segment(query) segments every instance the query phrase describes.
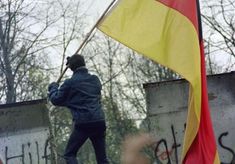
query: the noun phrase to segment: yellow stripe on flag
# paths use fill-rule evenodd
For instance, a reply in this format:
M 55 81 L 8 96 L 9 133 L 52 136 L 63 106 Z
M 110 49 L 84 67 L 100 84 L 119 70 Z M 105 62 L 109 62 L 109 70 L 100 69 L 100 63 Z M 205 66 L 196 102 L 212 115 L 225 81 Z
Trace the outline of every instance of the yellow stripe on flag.
M 185 156 L 197 133 L 200 121 L 201 93 L 200 50 L 198 36 L 197 32 L 190 20 L 180 13 L 173 9 L 154 0 L 120 0 L 118 5 L 113 8 L 111 14 L 109 14 L 99 26 L 100 30 L 118 41 L 142 54 L 147 57 L 173 70 L 181 75 L 190 82 L 189 108 L 182 156 Z

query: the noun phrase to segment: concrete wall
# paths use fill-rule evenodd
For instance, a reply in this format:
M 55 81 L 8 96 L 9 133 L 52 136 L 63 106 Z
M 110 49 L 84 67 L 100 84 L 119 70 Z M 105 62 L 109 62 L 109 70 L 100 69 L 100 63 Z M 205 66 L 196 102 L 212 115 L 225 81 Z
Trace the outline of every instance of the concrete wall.
M 46 100 L 37 100 L 35 101 L 3 105 L 0 105 L 0 157 L 3 163 L 4 164 L 40 164 L 49 163 L 48 156 L 49 158 L 50 153 L 48 140 L 49 136 L 49 122 L 46 105 L 45 106 Z
M 184 80 L 178 80 L 174 81 L 146 84 L 144 86 L 146 94 L 148 117 L 150 118 L 150 129 L 156 136 L 159 141 L 155 148 L 157 163 L 168 163 L 169 161 L 172 163 L 180 163 L 181 159 L 180 158 L 185 128 L 186 124 L 188 91 L 188 83 Z M 235 99 L 235 72 L 210 76 L 208 76 L 208 93 L 212 119 L 216 137 L 217 144 L 221 161 L 223 163 L 235 163 Z

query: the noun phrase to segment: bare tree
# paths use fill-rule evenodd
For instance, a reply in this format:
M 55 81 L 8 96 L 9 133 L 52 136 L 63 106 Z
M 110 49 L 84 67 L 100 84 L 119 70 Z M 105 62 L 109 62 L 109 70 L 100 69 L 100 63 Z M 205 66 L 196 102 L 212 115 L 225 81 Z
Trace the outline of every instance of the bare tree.
M 51 39 L 45 36 L 46 31 L 58 20 L 56 19 L 52 19 L 48 16 L 51 14 L 50 5 L 44 5 L 44 14 L 39 15 L 38 13 L 40 8 L 39 4 L 35 2 L 27 2 L 23 0 L 9 0 L 1 2 L 0 23 L 0 70 L 2 74 L 2 85 L 3 87 L 1 91 L 5 98 L 5 102 L 9 103 L 24 99 L 24 98 L 29 96 L 24 96 L 30 89 L 34 90 L 38 89 L 34 87 L 29 87 L 30 79 L 33 74 L 37 75 L 42 74 L 39 78 L 43 79 L 44 74 L 36 71 L 37 70 L 45 70 L 45 65 L 43 64 L 47 61 L 42 57 L 43 51 L 52 44 Z M 31 80 L 32 83 L 37 82 Z
M 235 57 L 235 5 L 235 1 L 233 0 L 220 0 L 218 1 L 209 0 L 205 1 L 202 1 L 202 13 L 204 25 L 205 41 L 206 46 L 207 50 L 206 52 L 211 56 L 207 58 L 213 60 L 218 57 L 220 62 L 223 61 L 226 57 L 228 62 L 223 65 L 224 69 L 223 71 L 229 71 L 233 69 L 234 69 Z M 210 57 L 213 56 L 215 57 Z M 217 72 L 219 71 L 214 71 Z

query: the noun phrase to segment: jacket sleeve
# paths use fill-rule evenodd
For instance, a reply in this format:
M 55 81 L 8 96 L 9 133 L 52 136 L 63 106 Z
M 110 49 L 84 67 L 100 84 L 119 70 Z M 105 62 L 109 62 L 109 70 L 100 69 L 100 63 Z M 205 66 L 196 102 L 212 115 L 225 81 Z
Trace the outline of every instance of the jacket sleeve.
M 48 89 L 49 93 L 48 95 L 49 99 L 53 105 L 62 106 L 66 106 L 67 102 L 67 99 L 70 88 L 71 84 L 70 86 L 70 82 L 71 81 L 67 80 L 59 87 L 59 85 L 50 85 L 49 90 Z

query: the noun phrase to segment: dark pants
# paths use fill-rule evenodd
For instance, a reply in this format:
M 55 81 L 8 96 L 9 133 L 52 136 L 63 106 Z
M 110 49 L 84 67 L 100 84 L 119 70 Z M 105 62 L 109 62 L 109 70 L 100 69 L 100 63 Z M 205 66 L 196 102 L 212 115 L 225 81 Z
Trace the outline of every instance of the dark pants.
M 64 156 L 67 163 L 68 164 L 78 164 L 78 162 L 76 158 L 76 154 L 87 139 L 90 139 L 94 148 L 96 157 L 97 164 L 108 164 L 108 162 L 105 149 L 105 133 L 106 129 L 105 122 L 102 121 L 102 122 L 91 123 L 87 124 L 79 124 L 75 125 L 72 133 L 70 136 L 69 141 L 68 141 Z

